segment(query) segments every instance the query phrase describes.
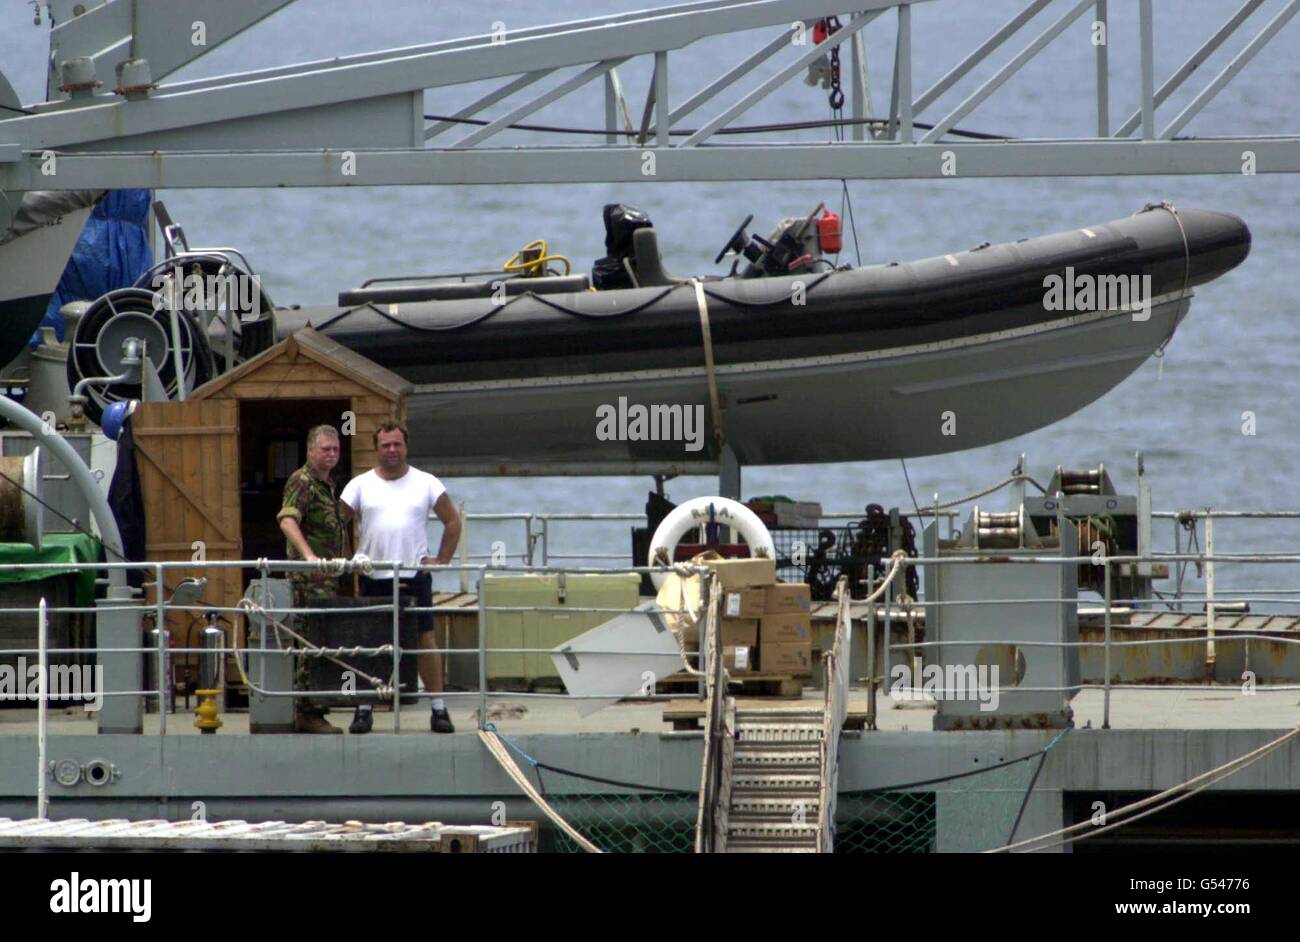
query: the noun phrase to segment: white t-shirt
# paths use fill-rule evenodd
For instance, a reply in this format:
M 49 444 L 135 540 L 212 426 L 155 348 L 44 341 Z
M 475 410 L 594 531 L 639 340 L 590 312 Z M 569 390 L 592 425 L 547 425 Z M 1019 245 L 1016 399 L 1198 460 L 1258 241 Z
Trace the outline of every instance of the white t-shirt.
M 405 476 L 395 480 L 384 480 L 373 469 L 352 479 L 344 488 L 340 499 L 360 515 L 360 543 L 358 551 L 373 560 L 418 564 L 422 557 L 430 555 L 428 545 L 428 518 L 433 506 L 446 490 L 437 477 L 410 466 Z M 375 578 L 392 578 L 392 570 L 376 571 L 371 575 Z M 400 574 L 403 578 L 415 575 L 415 571 L 402 569 Z

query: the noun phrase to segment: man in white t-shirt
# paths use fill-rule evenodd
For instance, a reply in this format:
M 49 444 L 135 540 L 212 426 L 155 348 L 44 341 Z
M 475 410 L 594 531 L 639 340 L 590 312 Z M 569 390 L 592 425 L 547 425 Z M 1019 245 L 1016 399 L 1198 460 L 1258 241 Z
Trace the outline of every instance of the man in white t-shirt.
M 376 561 L 396 561 L 411 565 L 448 564 L 452 559 L 461 535 L 461 520 L 442 484 L 435 476 L 408 465 L 408 431 L 396 421 L 386 421 L 374 432 L 378 460 L 376 467 L 350 480 L 339 498 L 359 521 L 360 536 L 357 551 Z M 426 691 L 436 694 L 432 703 L 431 730 L 440 733 L 455 732 L 443 699 L 444 680 L 440 655 L 422 653 L 418 658 L 420 676 Z M 431 572 L 400 569 L 401 592 L 415 596 L 417 607 L 432 606 Z M 372 577 L 362 576 L 361 595 L 392 595 L 392 571 L 376 571 Z M 436 648 L 432 612 L 421 612 L 418 617 L 418 646 L 423 649 Z M 427 522 L 432 509 L 444 527 L 437 557 L 428 555 Z M 351 732 L 368 732 L 372 723 L 370 710 L 359 706 Z

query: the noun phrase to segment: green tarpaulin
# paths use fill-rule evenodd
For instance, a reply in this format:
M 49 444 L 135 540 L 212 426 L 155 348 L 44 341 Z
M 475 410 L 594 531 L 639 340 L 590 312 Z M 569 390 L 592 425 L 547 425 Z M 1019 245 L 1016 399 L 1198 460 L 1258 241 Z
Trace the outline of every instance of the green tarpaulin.
M 36 581 L 73 572 L 66 564 L 99 561 L 101 543 L 92 537 L 81 533 L 69 534 L 46 534 L 43 539 L 43 548 L 38 551 L 27 543 L 0 543 L 0 584 Z M 95 570 L 87 568 L 77 573 L 76 606 L 88 606 L 94 602 Z M 49 564 L 41 569 L 8 569 L 3 567 L 14 564 Z

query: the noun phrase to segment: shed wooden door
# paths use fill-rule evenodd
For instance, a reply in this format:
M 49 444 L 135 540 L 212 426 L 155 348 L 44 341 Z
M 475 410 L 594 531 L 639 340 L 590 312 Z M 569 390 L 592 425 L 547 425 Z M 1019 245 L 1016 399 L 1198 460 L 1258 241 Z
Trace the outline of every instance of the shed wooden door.
M 146 554 L 149 561 L 188 561 L 194 558 L 199 540 L 207 561 L 239 560 L 241 551 L 238 401 L 213 399 L 141 404 L 131 418 L 146 519 Z M 165 580 L 170 587 L 186 576 L 209 579 L 202 603 L 233 608 L 243 595 L 242 574 L 238 568 L 210 569 L 168 570 Z M 201 612 L 169 614 L 169 627 L 178 646 L 184 646 L 192 618 L 201 616 Z M 237 626 L 243 621 L 226 612 L 228 622 Z

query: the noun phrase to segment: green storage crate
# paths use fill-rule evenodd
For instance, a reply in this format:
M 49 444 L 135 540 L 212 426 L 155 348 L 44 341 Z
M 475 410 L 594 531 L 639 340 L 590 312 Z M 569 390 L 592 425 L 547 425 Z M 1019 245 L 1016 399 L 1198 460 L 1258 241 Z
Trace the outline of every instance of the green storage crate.
M 531 611 L 486 611 L 486 672 L 490 689 L 520 689 L 541 686 L 559 686 L 560 682 L 551 655 L 544 653 L 527 654 L 510 652 L 492 653 L 497 648 L 553 648 L 617 616 L 615 612 L 567 611 L 572 608 L 599 608 L 629 610 L 639 605 L 640 578 L 635 574 L 587 574 L 485 575 L 482 602 L 490 608 L 498 606 L 540 609 Z

